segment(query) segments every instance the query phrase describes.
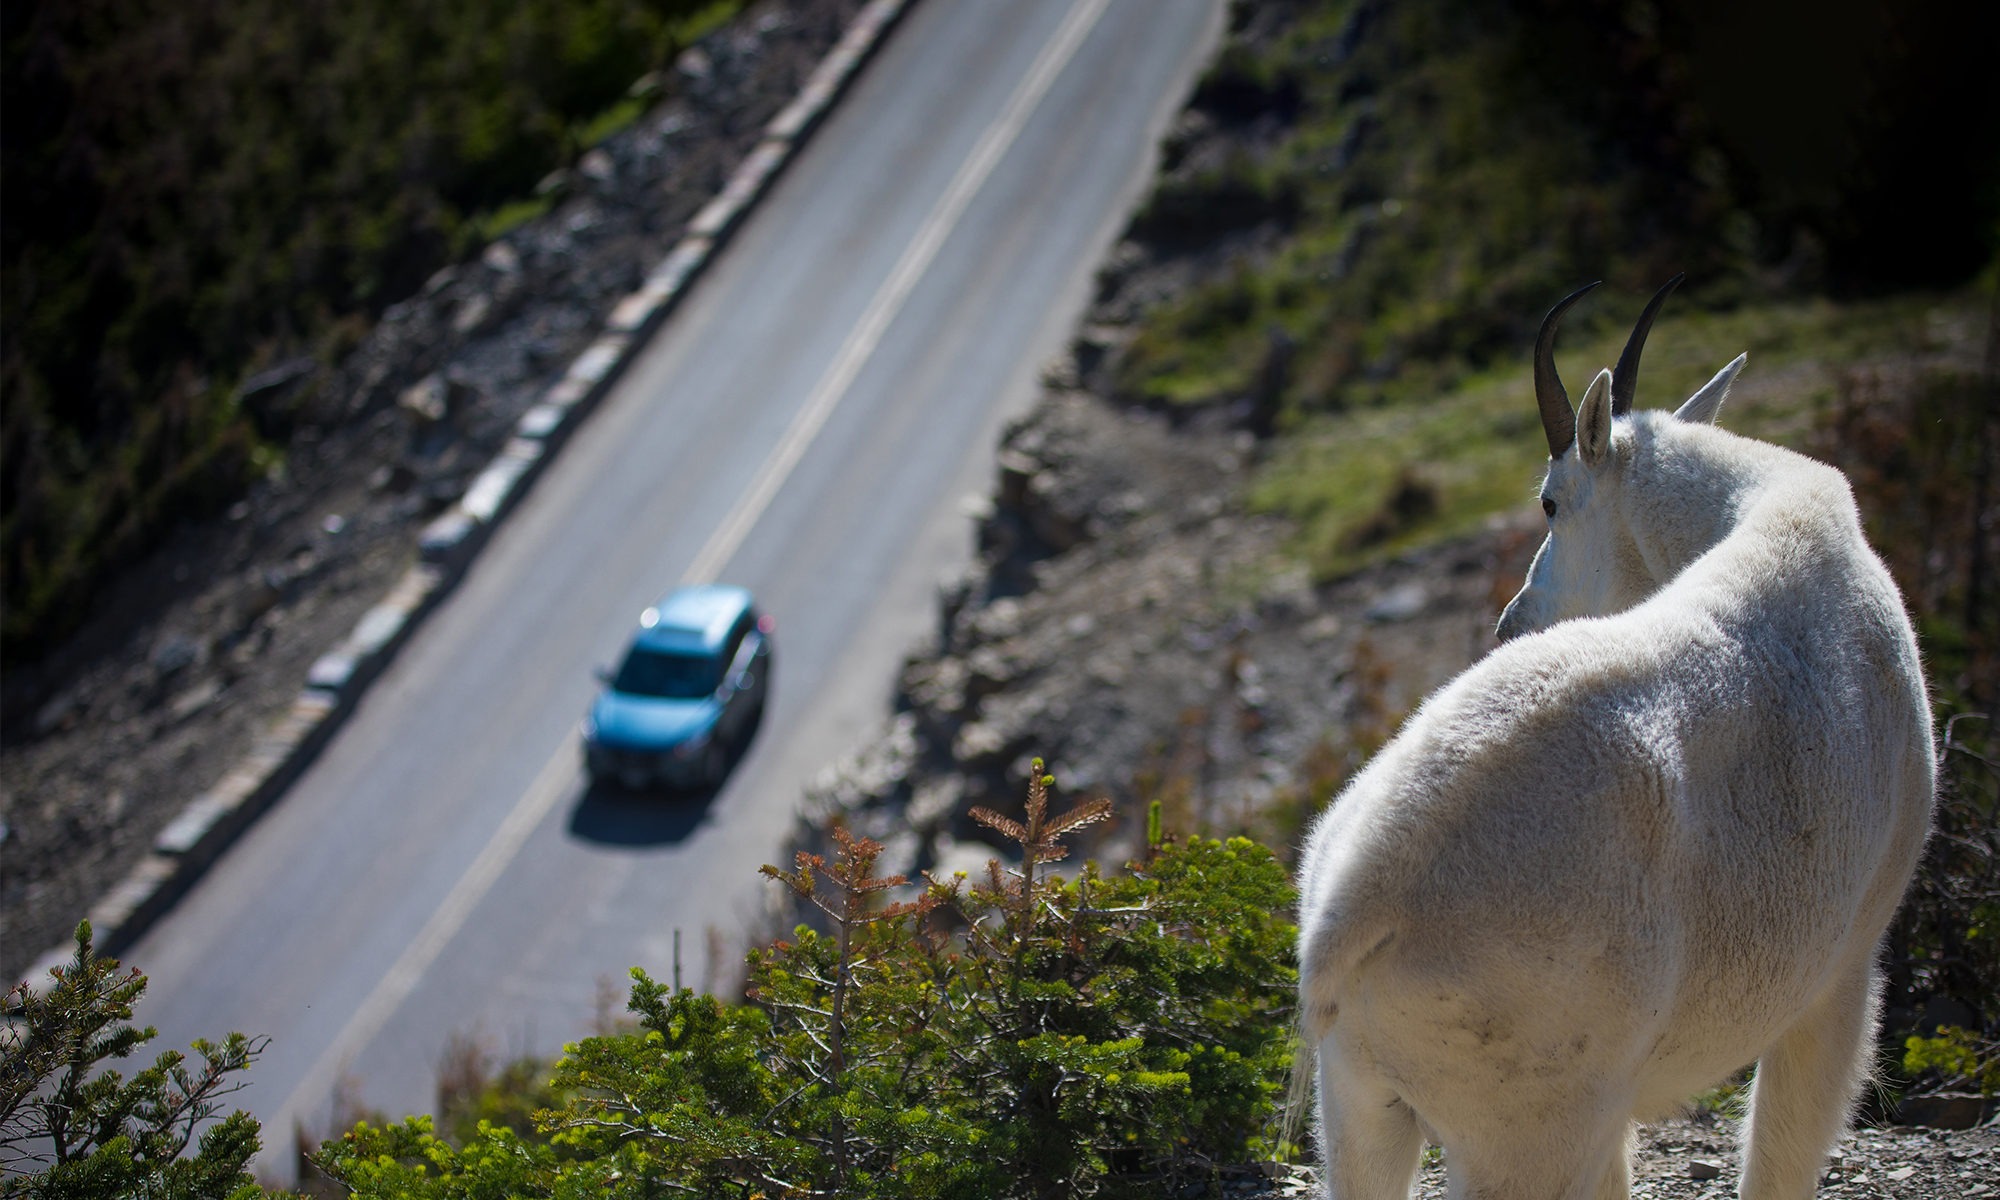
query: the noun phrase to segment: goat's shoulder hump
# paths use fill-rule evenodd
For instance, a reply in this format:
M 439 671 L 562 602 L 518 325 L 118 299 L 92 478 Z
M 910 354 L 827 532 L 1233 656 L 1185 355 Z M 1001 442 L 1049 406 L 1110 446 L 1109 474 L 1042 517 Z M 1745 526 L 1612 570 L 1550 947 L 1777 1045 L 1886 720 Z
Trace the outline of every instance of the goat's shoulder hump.
M 1542 752 L 1566 741 L 1585 738 L 1607 711 L 1628 708 L 1634 698 L 1653 691 L 1659 649 L 1628 636 L 1617 618 L 1588 618 L 1566 622 L 1501 646 L 1445 685 L 1412 717 L 1399 740 L 1409 739 L 1425 758 L 1445 770 L 1477 764 L 1483 771 L 1520 755 L 1524 746 Z

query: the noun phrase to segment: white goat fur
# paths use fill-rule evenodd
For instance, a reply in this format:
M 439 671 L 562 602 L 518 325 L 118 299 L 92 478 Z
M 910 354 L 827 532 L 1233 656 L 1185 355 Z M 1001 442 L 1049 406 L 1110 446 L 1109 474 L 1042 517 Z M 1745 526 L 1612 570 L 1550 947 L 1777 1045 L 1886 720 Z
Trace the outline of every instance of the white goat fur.
M 1542 495 L 1558 505 L 1526 586 L 1502 619 L 1504 644 L 1431 697 L 1320 818 L 1303 853 L 1300 901 L 1301 1024 L 1318 1057 L 1319 1136 L 1328 1195 L 1344 1200 L 1407 1197 L 1425 1137 L 1444 1147 L 1452 1198 L 1626 1197 L 1632 1124 L 1677 1112 L 1692 1095 L 1756 1060 L 1740 1195 L 1757 1200 L 1808 1198 L 1869 1070 L 1879 990 L 1872 957 L 1917 862 L 1928 828 L 1935 775 L 1929 709 L 1914 636 L 1892 579 L 1867 545 L 1845 477 L 1800 455 L 1711 427 L 1741 357 L 1677 412 L 1611 413 L 1609 371 L 1594 379 L 1576 415 L 1575 443 L 1551 464 Z

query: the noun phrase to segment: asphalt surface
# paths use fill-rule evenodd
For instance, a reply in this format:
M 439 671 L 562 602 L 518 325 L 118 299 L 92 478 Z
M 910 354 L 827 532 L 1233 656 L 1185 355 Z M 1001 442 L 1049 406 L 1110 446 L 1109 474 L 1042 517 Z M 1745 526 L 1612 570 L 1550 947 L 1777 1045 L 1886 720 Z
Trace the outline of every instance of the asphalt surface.
M 998 428 L 1031 401 L 1039 366 L 1054 355 L 1087 297 L 1093 268 L 1142 194 L 1157 142 L 1221 28 L 1221 4 L 1202 0 L 925 0 L 911 12 L 809 147 L 381 679 L 307 774 L 125 958 L 153 980 L 139 1018 L 160 1027 L 163 1048 L 237 1029 L 274 1039 L 237 1102 L 265 1121 L 267 1174 L 289 1178 L 292 1120 L 324 1134 L 337 1079 L 367 1105 L 394 1114 L 432 1111 L 438 1059 L 453 1032 L 485 1037 L 499 1053 L 550 1053 L 590 1031 L 602 979 L 620 990 L 630 965 L 671 978 L 677 929 L 683 982 L 725 988 L 737 978 L 745 931 L 763 923 L 770 889 L 755 868 L 778 857 L 806 782 L 882 721 L 896 664 L 933 623 L 936 578 L 971 552 L 963 498 L 990 490 Z M 644 605 L 677 581 L 714 574 L 752 589 L 777 622 L 772 704 L 750 748 L 717 794 L 660 801 L 591 792 L 579 772 L 574 730 L 595 689 L 591 668 L 614 662 Z

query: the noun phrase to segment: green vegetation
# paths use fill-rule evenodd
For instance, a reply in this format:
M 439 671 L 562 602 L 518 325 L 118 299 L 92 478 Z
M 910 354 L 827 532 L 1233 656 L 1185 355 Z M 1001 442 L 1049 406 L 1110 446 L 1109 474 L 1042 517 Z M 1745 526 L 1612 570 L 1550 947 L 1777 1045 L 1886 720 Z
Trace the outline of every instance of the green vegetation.
M 1709 1113 L 1739 1120 L 1747 1115 L 1751 1086 L 1755 1076 L 1755 1063 L 1740 1070 L 1718 1085 L 1696 1094 L 1691 1101 L 1693 1109 L 1698 1112 Z
M 479 1041 L 456 1034 L 450 1041 L 440 1064 L 438 1088 L 438 1123 L 447 1138 L 461 1147 L 478 1137 L 481 1123 L 507 1128 L 520 1137 L 536 1137 L 535 1113 L 561 1106 L 568 1098 L 558 1093 L 551 1081 L 552 1064 L 529 1054 L 496 1065 Z
M 1929 1023 L 1928 1006 L 1943 1001 L 1971 1015 L 1972 1037 L 1989 1059 L 2000 1042 L 2000 735 L 1992 718 L 2000 713 L 2000 613 L 1993 567 L 2000 562 L 2000 530 L 1990 516 L 1997 501 L 1995 467 L 2000 464 L 2000 388 L 1991 376 L 1936 368 L 1903 374 L 1866 368 L 1837 373 L 1835 397 L 1810 441 L 1812 453 L 1842 468 L 1854 487 L 1870 540 L 1890 568 L 1916 621 L 1933 691 L 1939 750 L 1939 785 L 1931 841 L 1902 908 L 1889 931 L 1884 962 L 1888 982 L 1884 1048 L 1887 1063 L 1903 1059 L 1909 1078 L 1890 1077 L 1894 1085 L 1933 1083 L 1911 1069 L 1904 1039 Z
M 1509 362 L 1465 376 L 1419 403 L 1380 404 L 1301 417 L 1290 435 L 1277 441 L 1253 491 L 1252 505 L 1295 518 L 1301 528 L 1299 549 L 1321 575 L 1332 576 L 1420 544 L 1469 532 L 1493 514 L 1530 505 L 1546 451 L 1525 362 Z M 1751 361 L 1721 419 L 1728 429 L 1810 453 L 1822 450 L 1848 384 L 1865 364 L 1936 351 L 1950 329 L 1977 328 L 1982 317 L 1976 297 L 1918 295 L 1840 304 L 1820 298 L 1664 316 L 1647 345 L 1639 404 L 1644 407 L 1676 405 L 1736 354 L 1747 352 Z M 1558 370 L 1577 387 L 1618 357 L 1626 330 L 1605 328 L 1564 339 L 1557 351 Z M 1432 502 L 1403 520 L 1384 520 L 1411 477 L 1430 491 Z
M 225 506 L 261 466 L 260 442 L 288 432 L 260 427 L 233 401 L 240 381 L 262 368 L 302 355 L 336 361 L 384 307 L 413 293 L 434 270 L 546 207 L 529 196 L 543 176 L 642 111 L 627 88 L 740 7 L 740 0 L 546 0 L 445 3 L 109 0 L 95 5 L 9 5 L 4 20 L 5 217 L 0 229 L 0 386 L 7 398 L 0 433 L 0 648 L 15 659 L 43 653 L 87 615 L 94 587 L 178 522 Z
M 1920 1079 L 1928 1074 L 1938 1081 L 1938 1090 L 1962 1088 L 1986 1096 L 2000 1095 L 2000 1042 L 1982 1038 L 1963 1027 L 1948 1026 L 1939 1029 L 1936 1037 L 1911 1036 L 1905 1043 L 1906 1052 L 1901 1065 L 1906 1075 Z
M 802 854 L 792 870 L 765 869 L 825 915 L 828 933 L 801 926 L 792 940 L 751 955 L 751 1005 L 736 1007 L 635 974 L 630 1003 L 640 1027 L 568 1046 L 530 1130 L 489 1119 L 455 1142 L 435 1137 L 425 1117 L 380 1130 L 365 1124 L 322 1149 L 321 1167 L 360 1194 L 451 1197 L 470 1195 L 834 1194 L 857 1197 L 1154 1195 L 1211 1174 L 1214 1165 L 1276 1155 L 1268 1133 L 1290 1059 L 1291 927 L 1278 916 L 1293 902 L 1283 871 L 1266 849 L 1246 840 L 1161 842 L 1126 875 L 1104 875 L 1091 863 L 1069 880 L 1038 867 L 1065 856 L 1059 837 L 1104 815 L 1102 800 L 1055 816 L 1039 776 L 1020 821 L 982 810 L 979 818 L 1021 844 L 1023 868 L 914 888 L 872 874 L 879 846 L 837 830 L 833 861 Z
M 1254 842 L 1159 838 L 1127 875 L 1105 875 L 1091 862 L 1067 879 L 1045 866 L 1067 856 L 1062 837 L 1107 815 L 1108 800 L 1050 813 L 1047 777 L 1036 775 L 1020 820 L 977 809 L 974 816 L 1020 844 L 1023 867 L 916 886 L 872 874 L 881 846 L 836 830 L 833 860 L 801 853 L 792 870 L 764 869 L 824 915 L 829 932 L 807 928 L 750 957 L 751 1004 L 731 1005 L 633 973 L 629 1024 L 609 1021 L 552 1065 L 522 1059 L 494 1074 L 471 1044 L 457 1047 L 441 1089 L 450 1137 L 434 1136 L 429 1118 L 362 1122 L 321 1149 L 311 1166 L 354 1194 L 417 1197 L 807 1193 L 862 1197 L 1148 1196 L 1213 1175 L 1215 1166 L 1280 1154 L 1269 1133 L 1291 1057 L 1293 894 L 1280 864 Z M 246 1169 L 259 1147 L 257 1122 L 241 1111 L 205 1129 L 193 1156 L 180 1156 L 264 1045 L 235 1033 L 220 1047 L 197 1041 L 204 1068 L 192 1072 L 171 1052 L 129 1082 L 97 1067 L 155 1036 L 125 1023 L 146 979 L 92 953 L 87 922 L 78 931 L 78 956 L 45 997 L 20 987 L 7 995 L 5 1016 L 23 1022 L 0 1071 L 0 1150 L 11 1177 L 0 1194 L 40 1197 L 127 1195 L 241 1200 L 259 1194 Z
M 219 1112 L 219 1100 L 244 1086 L 237 1078 L 263 1050 L 265 1041 L 232 1034 L 219 1046 L 198 1039 L 192 1047 L 203 1063 L 192 1070 L 181 1053 L 169 1051 L 129 1080 L 102 1064 L 127 1057 L 157 1033 L 128 1024 L 147 979 L 135 970 L 120 977 L 118 961 L 96 956 L 87 920 L 76 929 L 76 955 L 43 994 L 19 984 L 0 999 L 0 1013 L 8 1022 L 0 1069 L 0 1196 L 56 1200 L 138 1195 L 166 1200 L 245 1200 L 262 1195 L 247 1169 L 259 1148 L 258 1123 L 242 1110 L 195 1132 Z

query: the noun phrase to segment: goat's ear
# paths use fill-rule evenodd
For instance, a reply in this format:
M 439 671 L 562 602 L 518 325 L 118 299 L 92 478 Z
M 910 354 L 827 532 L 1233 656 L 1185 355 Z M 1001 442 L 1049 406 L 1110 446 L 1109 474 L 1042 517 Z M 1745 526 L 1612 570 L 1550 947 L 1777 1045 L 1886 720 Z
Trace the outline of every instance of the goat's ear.
M 1612 372 L 1602 369 L 1589 386 L 1578 408 L 1576 440 L 1581 460 L 1585 465 L 1594 468 L 1604 461 L 1609 451 L 1612 428 Z
M 1713 424 L 1735 378 L 1747 361 L 1747 354 L 1741 354 L 1722 369 L 1706 384 L 1689 398 L 1673 415 L 1681 421 Z

